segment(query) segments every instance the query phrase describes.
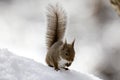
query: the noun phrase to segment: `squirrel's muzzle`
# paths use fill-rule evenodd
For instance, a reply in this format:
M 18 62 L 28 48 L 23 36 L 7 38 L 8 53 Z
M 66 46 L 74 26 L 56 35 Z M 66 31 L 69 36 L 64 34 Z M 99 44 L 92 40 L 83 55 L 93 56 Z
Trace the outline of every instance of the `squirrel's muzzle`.
M 64 64 L 68 67 L 72 64 L 70 63 L 69 63 Z

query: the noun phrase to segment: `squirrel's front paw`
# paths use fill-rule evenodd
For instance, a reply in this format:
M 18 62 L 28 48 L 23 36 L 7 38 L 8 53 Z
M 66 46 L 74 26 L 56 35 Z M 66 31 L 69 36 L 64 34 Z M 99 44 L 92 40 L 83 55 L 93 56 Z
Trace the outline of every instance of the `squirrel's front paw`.
M 61 70 L 59 68 L 55 68 L 56 71 Z
M 64 68 L 62 69 L 69 70 L 69 68 L 68 68 Z

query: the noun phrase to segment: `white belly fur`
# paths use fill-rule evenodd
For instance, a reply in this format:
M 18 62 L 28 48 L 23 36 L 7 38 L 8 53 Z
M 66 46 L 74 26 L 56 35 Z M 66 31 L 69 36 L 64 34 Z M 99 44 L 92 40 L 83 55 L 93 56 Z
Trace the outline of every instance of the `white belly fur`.
M 58 67 L 60 68 L 65 67 L 66 62 L 67 63 L 69 63 L 71 62 L 60 57 L 60 59 L 58 63 Z

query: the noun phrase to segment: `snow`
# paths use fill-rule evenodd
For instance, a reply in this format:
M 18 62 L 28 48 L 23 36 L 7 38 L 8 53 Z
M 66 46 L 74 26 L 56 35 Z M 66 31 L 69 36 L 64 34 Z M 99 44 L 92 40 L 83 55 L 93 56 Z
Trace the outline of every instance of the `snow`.
M 8 49 L 1 49 L 0 52 L 0 80 L 102 80 L 92 75 L 88 74 L 81 73 L 74 70 L 70 70 L 66 71 L 65 70 L 55 71 L 54 69 L 39 63 L 34 61 L 35 60 L 33 60 L 26 58 L 15 55 L 7 50 Z

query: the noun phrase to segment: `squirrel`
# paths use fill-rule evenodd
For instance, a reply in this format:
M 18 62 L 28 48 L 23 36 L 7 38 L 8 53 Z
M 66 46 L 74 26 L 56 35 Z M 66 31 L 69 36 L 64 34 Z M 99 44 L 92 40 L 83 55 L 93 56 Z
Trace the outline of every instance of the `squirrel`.
M 52 67 L 57 71 L 61 69 L 69 70 L 68 68 L 72 63 L 74 59 L 75 53 L 74 46 L 75 40 L 70 44 L 69 45 L 65 39 L 65 42 L 63 42 L 63 38 L 65 33 L 67 21 L 67 17 L 65 12 L 60 6 L 56 5 L 57 6 L 49 5 L 47 9 L 48 10 L 47 15 L 47 31 L 46 36 L 47 34 L 46 42 L 48 51 L 46 57 L 46 62 L 48 66 Z

